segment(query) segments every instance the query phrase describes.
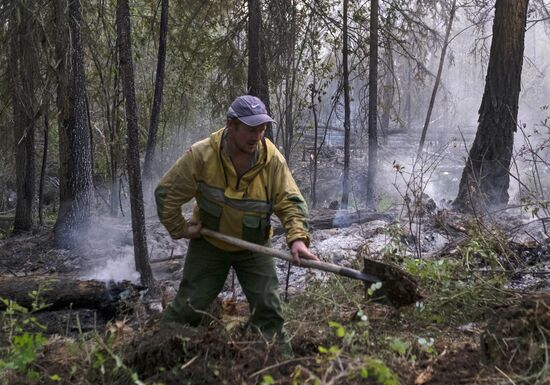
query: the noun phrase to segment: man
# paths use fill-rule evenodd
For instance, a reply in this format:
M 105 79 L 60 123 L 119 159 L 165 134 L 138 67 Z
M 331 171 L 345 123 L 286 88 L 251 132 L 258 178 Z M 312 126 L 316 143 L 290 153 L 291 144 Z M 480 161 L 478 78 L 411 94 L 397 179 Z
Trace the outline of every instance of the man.
M 163 315 L 162 322 L 176 322 L 195 326 L 201 321 L 201 314 L 221 291 L 229 271 L 233 267 L 249 303 L 251 313 L 250 324 L 257 329 L 267 338 L 285 338 L 275 265 L 272 257 L 247 251 L 213 238 L 200 236 L 201 227 L 206 228 L 262 245 L 270 245 L 271 234 L 270 218 L 273 212 L 279 217 L 286 232 L 286 239 L 295 263 L 300 264 L 300 258 L 317 259 L 309 250 L 308 213 L 306 204 L 292 176 L 283 156 L 272 143 L 264 138 L 267 123 L 272 122 L 261 99 L 247 95 L 236 98 L 228 110 L 226 126 L 203 140 L 196 143 L 182 155 L 170 170 L 165 174 L 155 192 L 159 218 L 173 239 L 186 238 L 190 240 L 179 290 L 174 301 L 168 306 Z M 181 205 L 193 198 L 197 199 L 192 217 L 188 223 L 181 214 Z

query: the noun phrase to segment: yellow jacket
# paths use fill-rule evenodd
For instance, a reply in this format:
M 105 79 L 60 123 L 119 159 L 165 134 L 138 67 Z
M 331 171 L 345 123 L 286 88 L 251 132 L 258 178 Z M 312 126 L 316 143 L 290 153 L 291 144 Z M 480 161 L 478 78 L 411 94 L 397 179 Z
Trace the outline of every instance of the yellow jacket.
M 191 199 L 196 198 L 193 214 L 195 220 L 200 219 L 204 227 L 259 244 L 265 244 L 271 237 L 270 217 L 273 212 L 278 216 L 286 232 L 288 245 L 299 238 L 309 245 L 308 222 L 308 211 L 307 206 L 292 176 L 283 156 L 269 140 L 260 141 L 258 158 L 254 166 L 238 180 L 236 171 L 228 156 L 221 150 L 221 146 L 224 129 L 220 129 L 209 137 L 196 143 L 180 157 L 168 172 L 164 175 L 155 191 L 158 214 L 161 222 L 166 228 L 173 239 L 183 238 L 188 226 L 180 207 Z M 240 248 L 206 236 L 209 242 L 223 250 L 236 251 Z

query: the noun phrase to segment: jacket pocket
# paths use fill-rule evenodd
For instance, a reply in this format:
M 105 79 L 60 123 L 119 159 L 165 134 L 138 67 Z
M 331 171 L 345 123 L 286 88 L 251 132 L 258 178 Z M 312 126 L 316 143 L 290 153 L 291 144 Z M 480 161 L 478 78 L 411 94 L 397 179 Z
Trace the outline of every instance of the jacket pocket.
M 242 236 L 244 240 L 258 244 L 264 245 L 268 242 L 270 233 L 270 221 L 266 218 L 250 215 L 244 215 L 243 218 Z
M 220 220 L 223 208 L 219 205 L 210 201 L 210 200 L 200 197 L 202 198 L 197 198 L 197 201 L 199 208 L 200 219 L 204 227 L 210 229 L 214 231 L 219 231 L 220 224 Z

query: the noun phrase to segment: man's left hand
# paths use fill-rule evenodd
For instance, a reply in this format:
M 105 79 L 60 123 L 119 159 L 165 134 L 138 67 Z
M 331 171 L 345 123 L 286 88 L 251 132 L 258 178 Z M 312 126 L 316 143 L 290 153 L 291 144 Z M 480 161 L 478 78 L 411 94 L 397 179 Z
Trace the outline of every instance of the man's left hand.
M 296 265 L 300 265 L 300 258 L 315 260 L 320 260 L 317 256 L 312 253 L 302 240 L 297 240 L 292 243 L 291 248 L 291 252 L 293 260 Z

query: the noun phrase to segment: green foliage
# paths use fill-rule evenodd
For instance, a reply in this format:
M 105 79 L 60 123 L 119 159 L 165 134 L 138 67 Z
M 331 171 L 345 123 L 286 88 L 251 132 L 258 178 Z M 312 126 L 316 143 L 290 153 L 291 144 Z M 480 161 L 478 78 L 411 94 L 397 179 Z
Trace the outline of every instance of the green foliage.
M 387 241 L 385 245 L 382 250 L 382 256 L 385 261 L 394 262 L 400 262 L 406 256 L 407 250 L 407 245 L 404 240 L 404 231 L 402 227 L 399 223 L 390 225 L 384 228 L 384 233 L 387 237 Z
M 378 384 L 385 385 L 399 385 L 400 383 L 399 379 L 395 374 L 382 360 L 368 357 L 366 360 L 365 366 L 361 368 L 359 372 L 362 378 L 374 378 Z
M 14 335 L 11 341 L 10 350 L 5 360 L 0 358 L 0 369 L 12 369 L 23 372 L 27 369 L 28 365 L 34 362 L 40 350 L 46 342 L 48 340 L 40 333 L 32 334 L 24 331 L 22 334 Z
M 431 356 L 436 356 L 437 354 L 434 345 L 435 340 L 431 337 L 427 339 L 423 337 L 419 337 L 417 341 L 418 344 L 422 352 L 423 352 Z
M 261 385 L 271 385 L 275 383 L 275 381 L 271 375 L 264 375 L 262 378 L 262 380 Z
M 426 301 L 417 303 L 415 307 L 415 315 L 421 319 L 439 323 L 458 324 L 480 320 L 487 309 L 502 303 L 508 297 L 508 293 L 503 287 L 504 277 L 496 274 L 486 277 L 465 267 L 460 261 L 445 259 L 434 261 L 423 259 L 407 258 L 405 262 L 405 269 L 411 273 L 419 281 L 419 285 L 427 292 Z
M 401 340 L 400 338 L 392 338 L 389 344 L 389 348 L 396 353 L 401 357 L 405 357 L 411 346 L 409 342 Z
M 29 293 L 32 300 L 31 308 L 30 310 L 20 305 L 15 301 L 3 298 L 0 299 L 6 308 L 1 314 L 1 328 L 5 336 L 6 340 L 1 342 L 7 344 L 7 348 L 0 351 L 0 370 L 5 370 L 10 369 L 20 373 L 26 374 L 29 379 L 34 380 L 38 379 L 40 375 L 32 366 L 48 339 L 41 332 L 46 330 L 45 326 L 39 323 L 33 313 L 39 310 L 46 308 L 48 305 L 42 302 L 40 296 L 41 290 L 40 288 Z
M 507 237 L 501 230 L 487 226 L 477 220 L 473 219 L 465 224 L 469 238 L 464 245 L 459 246 L 458 250 L 462 256 L 464 265 L 468 268 L 478 265 L 504 269 L 501 260 L 505 261 L 512 257 L 513 253 L 509 250 Z
M 339 343 L 327 347 L 320 345 L 318 348 L 319 354 L 315 362 L 319 365 L 319 371 L 313 371 L 307 368 L 301 366 L 297 366 L 293 374 L 293 384 L 307 384 L 336 383 L 338 378 L 345 377 L 351 379 L 358 377 L 365 379 L 374 379 L 378 385 L 400 385 L 399 380 L 395 373 L 380 359 L 366 355 L 354 349 L 355 343 L 366 344 L 366 334 L 360 332 L 363 323 L 352 324 L 347 329 L 340 322 L 330 321 L 328 326 L 333 329 L 335 337 Z M 308 378 L 303 378 L 305 374 Z M 342 365 L 343 361 L 347 364 Z M 299 380 L 305 380 L 303 383 Z

